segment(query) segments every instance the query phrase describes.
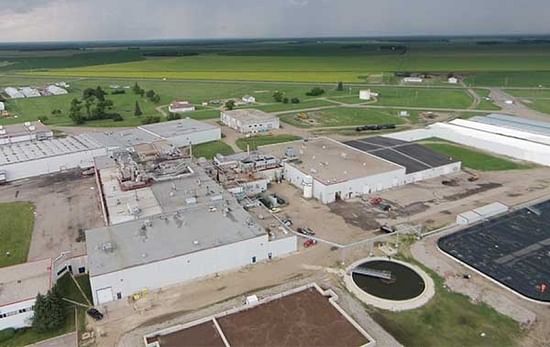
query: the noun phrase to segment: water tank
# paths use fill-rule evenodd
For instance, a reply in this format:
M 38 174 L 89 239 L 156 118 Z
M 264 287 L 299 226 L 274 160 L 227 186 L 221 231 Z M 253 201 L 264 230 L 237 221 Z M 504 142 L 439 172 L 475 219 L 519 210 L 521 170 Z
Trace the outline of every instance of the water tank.
M 303 197 L 307 199 L 311 199 L 313 196 L 313 177 L 308 175 L 304 177 L 303 184 Z

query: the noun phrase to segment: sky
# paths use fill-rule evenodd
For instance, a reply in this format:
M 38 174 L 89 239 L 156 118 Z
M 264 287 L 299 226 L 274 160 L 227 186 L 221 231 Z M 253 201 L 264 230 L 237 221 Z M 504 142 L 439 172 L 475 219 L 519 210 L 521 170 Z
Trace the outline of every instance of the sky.
M 0 0 L 0 42 L 117 40 L 150 39 L 255 38 L 262 37 L 396 36 L 413 35 L 486 35 L 509 34 L 550 34 L 550 20 L 546 17 L 550 10 L 550 1 L 545 0 L 334 0 Z

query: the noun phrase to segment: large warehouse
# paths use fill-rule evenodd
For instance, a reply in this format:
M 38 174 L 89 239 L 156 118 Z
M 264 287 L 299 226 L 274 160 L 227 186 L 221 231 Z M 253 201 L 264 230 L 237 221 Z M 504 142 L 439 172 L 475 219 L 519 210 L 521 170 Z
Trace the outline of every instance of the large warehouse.
M 303 190 L 305 198 L 313 197 L 324 203 L 329 203 L 339 200 L 344 200 L 430 178 L 459 171 L 461 164 L 418 145 L 377 137 L 348 142 L 344 144 L 328 138 L 321 137 L 315 139 L 261 147 L 261 151 L 283 159 L 284 171 L 284 178 L 292 184 Z
M 124 203 L 107 206 L 110 215 L 125 211 L 123 215 L 117 215 L 118 219 L 128 216 L 128 221 L 85 232 L 89 271 L 94 303 L 101 304 L 127 297 L 146 290 L 152 290 L 252 264 L 297 251 L 297 240 L 295 235 L 273 232 L 269 233 L 246 212 L 231 195 L 211 179 L 197 166 L 189 163 L 178 166 L 187 168 L 174 179 L 159 179 L 150 186 L 131 191 L 128 196 L 119 188 L 121 197 L 142 196 L 146 190 L 149 198 L 136 200 L 137 205 L 126 208 Z M 132 211 L 139 211 L 138 215 L 132 215 Z
M 221 136 L 221 131 L 219 127 L 191 119 L 183 119 L 167 122 L 141 126 L 137 128 L 111 132 L 92 132 L 79 135 L 60 138 L 52 138 L 53 134 L 47 127 L 38 122 L 11 126 L 0 129 L 0 172 L 5 174 L 7 181 L 54 173 L 69 169 L 80 168 L 89 168 L 93 166 L 94 158 L 107 155 L 143 144 L 149 144 L 162 142 L 174 147 L 179 147 L 219 140 Z
M 257 133 L 271 131 L 280 127 L 279 119 L 278 117 L 256 109 L 239 109 L 237 110 L 230 110 L 222 111 L 220 115 L 220 119 L 222 123 L 242 133 Z
M 412 130 L 385 135 L 390 138 L 408 141 L 415 141 L 435 137 L 472 147 L 517 159 L 536 163 L 541 165 L 550 166 L 550 130 L 550 123 L 544 122 L 536 122 L 518 117 L 499 115 L 490 115 L 486 117 L 476 117 L 471 120 L 456 119 L 448 123 L 436 123 L 424 129 Z
M 30 326 L 33 315 L 34 304 L 38 293 L 45 294 L 51 287 L 51 273 L 52 263 L 51 259 L 41 260 L 42 261 L 31 262 L 0 268 L 0 332 L 4 329 L 13 328 L 17 329 Z

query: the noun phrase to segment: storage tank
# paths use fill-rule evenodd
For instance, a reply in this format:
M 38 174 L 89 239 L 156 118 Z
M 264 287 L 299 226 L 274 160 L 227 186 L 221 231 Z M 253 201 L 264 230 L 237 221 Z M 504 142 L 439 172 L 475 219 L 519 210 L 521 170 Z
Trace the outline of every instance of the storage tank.
M 308 175 L 304 177 L 303 184 L 303 197 L 307 199 L 311 199 L 313 196 L 313 177 Z

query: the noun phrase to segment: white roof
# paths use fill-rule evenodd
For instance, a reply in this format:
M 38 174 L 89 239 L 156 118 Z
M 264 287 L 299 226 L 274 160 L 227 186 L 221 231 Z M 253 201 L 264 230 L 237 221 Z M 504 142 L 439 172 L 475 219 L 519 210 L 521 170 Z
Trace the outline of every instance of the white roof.
M 26 300 L 33 299 L 39 293 L 44 294 L 49 290 L 51 285 L 50 279 L 51 265 L 52 267 L 51 258 L 39 261 L 25 263 L 8 267 L 0 268 L 0 312 L 2 306 Z
M 473 211 L 481 216 L 486 217 L 494 216 L 494 215 L 506 212 L 508 211 L 508 207 L 505 205 L 499 202 L 495 202 L 490 204 L 482 206 L 473 210 Z

